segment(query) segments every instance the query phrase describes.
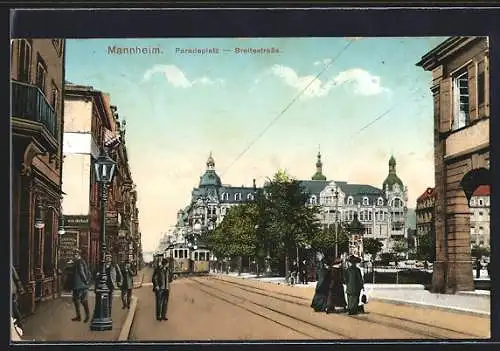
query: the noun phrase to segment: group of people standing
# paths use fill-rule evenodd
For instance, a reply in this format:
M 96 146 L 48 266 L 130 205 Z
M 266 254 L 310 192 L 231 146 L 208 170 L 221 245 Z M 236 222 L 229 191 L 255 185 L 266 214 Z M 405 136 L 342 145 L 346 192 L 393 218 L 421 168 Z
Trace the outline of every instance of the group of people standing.
M 297 261 L 293 261 L 291 269 L 290 280 L 290 284 L 293 285 L 297 283 L 308 284 L 307 269 L 307 261 L 303 260 L 300 265 Z
M 85 316 L 83 322 L 87 323 L 89 319 L 88 292 L 91 282 L 91 276 L 86 262 L 81 256 L 79 250 L 75 250 L 72 269 L 69 277 L 71 286 L 76 316 L 71 321 L 81 321 L 80 305 L 82 305 L 84 310 Z M 106 279 L 106 283 L 109 290 L 109 313 L 111 314 L 112 310 L 113 294 L 118 287 L 121 291 L 122 309 L 130 308 L 133 285 L 133 275 L 129 261 L 123 262 L 121 266 L 112 262 L 112 256 L 107 254 L 105 263 Z
M 348 258 L 349 265 L 348 269 L 344 269 L 342 260 L 338 257 L 334 258 L 333 260 L 321 259 L 318 268 L 318 279 L 314 295 L 311 306 L 316 312 L 322 312 L 331 313 L 346 312 L 350 315 L 354 315 L 365 312 L 362 304 L 360 305 L 360 297 L 364 287 L 363 277 L 360 268 L 356 266 L 361 260 L 359 257 L 352 255 Z M 347 286 L 344 292 L 344 284 Z M 347 294 L 347 303 L 345 296 Z

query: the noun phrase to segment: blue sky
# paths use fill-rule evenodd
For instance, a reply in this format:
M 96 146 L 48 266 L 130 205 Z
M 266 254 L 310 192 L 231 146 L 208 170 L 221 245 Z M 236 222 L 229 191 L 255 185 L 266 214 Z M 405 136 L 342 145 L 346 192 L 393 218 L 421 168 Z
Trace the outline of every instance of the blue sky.
M 445 39 L 436 37 L 421 38 L 283 38 L 183 39 L 117 39 L 67 40 L 66 80 L 76 84 L 89 85 L 110 94 L 112 104 L 117 106 L 119 115 L 127 120 L 127 145 L 132 173 L 139 195 L 140 223 L 145 251 L 154 250 L 163 232 L 175 224 L 176 212 L 188 204 L 192 188 L 196 186 L 204 170 L 209 151 L 213 152 L 217 170 L 224 183 L 236 186 L 252 184 L 252 179 L 256 177 L 258 186 L 279 168 L 286 168 L 292 176 L 308 180 L 315 171 L 315 159 L 319 144 L 323 155 L 324 173 L 328 179 L 368 184 L 380 187 L 388 172 L 388 160 L 393 153 L 397 161 L 397 173 L 409 189 L 409 206 L 414 208 L 416 198 L 429 186 L 434 186 L 433 143 L 433 112 L 430 88 L 431 74 L 414 65 L 423 55 Z M 125 47 L 160 48 L 159 54 L 108 54 L 108 46 Z M 236 54 L 233 48 L 278 48 L 280 53 L 256 54 Z M 220 54 L 181 54 L 175 48 L 220 48 Z M 275 118 L 310 82 L 309 87 L 281 117 Z M 314 78 L 326 65 L 327 69 L 320 77 Z M 350 41 L 349 47 L 333 61 Z M 248 152 L 238 157 L 250 145 Z M 265 129 L 274 119 L 273 124 L 263 133 Z

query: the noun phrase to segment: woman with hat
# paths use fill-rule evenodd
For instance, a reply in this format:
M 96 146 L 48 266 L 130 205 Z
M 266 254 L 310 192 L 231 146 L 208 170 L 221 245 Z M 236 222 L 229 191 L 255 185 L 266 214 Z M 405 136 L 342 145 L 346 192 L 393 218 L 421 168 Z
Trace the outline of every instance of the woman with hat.
M 321 259 L 318 266 L 318 273 L 317 271 L 318 279 L 316 284 L 315 293 L 312 301 L 311 306 L 316 312 L 322 312 L 326 311 L 327 303 L 327 299 L 329 290 L 330 278 L 329 271 L 328 273 L 329 268 L 325 261 L 324 261 L 323 257 L 317 257 Z
M 327 304 L 326 313 L 336 313 L 336 307 L 340 307 L 342 310 L 340 311 L 345 311 L 346 307 L 346 303 L 344 290 L 343 283 L 344 282 L 343 275 L 342 261 L 340 257 L 337 257 L 333 262 L 332 266 L 330 270 L 330 278 L 329 289 L 327 299 Z
M 351 255 L 349 258 L 350 266 L 346 270 L 345 274 L 345 278 L 347 298 L 347 302 L 349 315 L 354 315 L 359 313 L 358 303 L 359 305 L 360 294 L 363 289 L 364 285 L 361 270 L 357 267 L 357 263 L 361 262 L 361 260 L 358 256 Z

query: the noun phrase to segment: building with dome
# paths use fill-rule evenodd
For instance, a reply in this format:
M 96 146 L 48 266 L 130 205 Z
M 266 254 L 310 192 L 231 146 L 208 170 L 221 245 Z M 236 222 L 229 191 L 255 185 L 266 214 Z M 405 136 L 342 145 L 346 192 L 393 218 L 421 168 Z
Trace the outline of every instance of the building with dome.
M 352 221 L 356 212 L 364 228 L 364 236 L 380 240 L 383 244 L 382 252 L 391 252 L 395 240 L 406 238 L 407 234 L 405 225 L 407 212 L 407 189 L 396 173 L 396 161 L 394 157 L 390 157 L 388 174 L 382 185 L 382 189 L 366 184 L 350 184 L 345 181 L 327 180 L 322 170 L 321 152 L 317 152 L 316 171 L 310 180 L 300 180 L 301 184 L 309 194 L 308 205 L 321 205 L 321 223 L 325 227 L 348 223 Z M 254 178 L 252 187 L 245 186 L 237 187 L 223 184 L 215 169 L 215 162 L 211 152 L 206 163 L 206 169 L 199 182 L 198 186 L 192 190 L 191 202 L 186 208 L 179 210 L 177 226 L 179 232 L 195 229 L 197 224 L 204 228 L 211 228 L 221 223 L 228 209 L 233 206 L 254 200 L 257 189 Z
M 396 159 L 392 156 L 389 161 L 389 172 L 380 189 L 369 184 L 350 184 L 346 181 L 328 180 L 322 172 L 321 155 L 318 151 L 316 166 L 316 172 L 311 179 L 301 181 L 302 185 L 309 194 L 309 205 L 321 205 L 321 222 L 323 226 L 328 227 L 336 224 L 349 223 L 354 219 L 354 214 L 357 213 L 358 217 L 364 228 L 364 237 L 379 239 L 383 244 L 382 252 L 390 252 L 393 248 L 394 240 L 405 239 L 407 235 L 406 226 L 407 204 L 407 189 L 396 173 Z

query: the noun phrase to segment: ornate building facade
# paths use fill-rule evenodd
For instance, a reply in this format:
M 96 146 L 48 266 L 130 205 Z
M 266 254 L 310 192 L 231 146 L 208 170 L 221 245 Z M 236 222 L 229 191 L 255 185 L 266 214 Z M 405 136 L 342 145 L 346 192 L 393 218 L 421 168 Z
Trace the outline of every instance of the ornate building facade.
M 416 205 L 416 216 L 417 238 L 417 247 L 419 238 L 428 235 L 435 235 L 435 189 L 428 187 L 426 191 L 417 198 Z
M 309 205 L 320 205 L 322 212 L 320 219 L 323 226 L 327 227 L 333 225 L 346 224 L 352 221 L 356 212 L 358 219 L 362 224 L 364 229 L 364 237 L 377 239 L 383 243 L 382 252 L 391 252 L 395 240 L 406 238 L 407 234 L 405 227 L 407 208 L 407 188 L 396 174 L 396 161 L 394 157 L 390 157 L 388 175 L 382 184 L 382 189 L 366 184 L 350 184 L 344 181 L 327 180 L 322 171 L 321 153 L 318 153 L 316 165 L 317 169 L 311 180 L 300 182 L 309 194 Z
M 11 165 L 12 213 L 12 262 L 17 271 L 27 293 L 19 298 L 21 313 L 26 314 L 33 312 L 38 301 L 56 297 L 60 291 L 60 282 L 56 257 L 58 237 L 58 220 L 61 214 L 60 207 L 62 191 L 61 186 L 64 113 L 61 97 L 64 81 L 65 41 L 61 39 L 11 39 L 11 105 L 12 161 Z

